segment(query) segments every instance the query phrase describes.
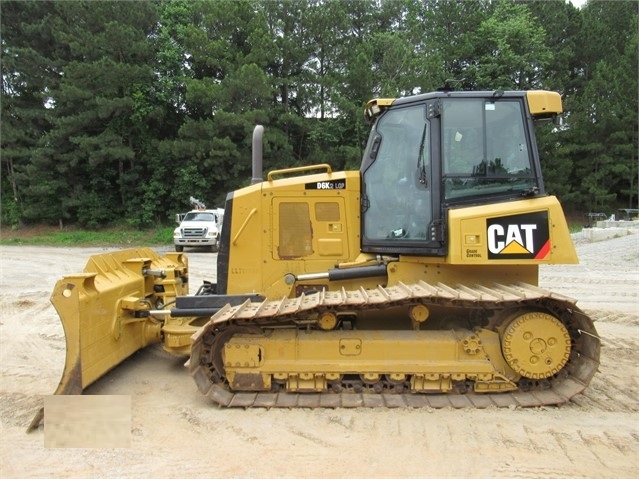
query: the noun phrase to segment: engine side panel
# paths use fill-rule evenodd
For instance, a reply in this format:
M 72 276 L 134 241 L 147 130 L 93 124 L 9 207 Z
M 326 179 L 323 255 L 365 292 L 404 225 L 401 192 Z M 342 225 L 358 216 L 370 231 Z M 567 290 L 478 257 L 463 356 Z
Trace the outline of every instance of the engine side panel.
M 576 253 L 562 209 L 556 197 L 552 196 L 453 209 L 448 212 L 449 263 L 462 265 L 469 264 L 517 264 L 528 265 L 551 264 L 574 264 L 578 262 Z
M 271 180 L 237 191 L 233 194 L 231 209 L 227 201 L 223 242 L 218 259 L 218 283 L 226 286 L 222 292 L 232 294 L 236 293 L 259 292 L 269 298 L 278 298 L 295 295 L 294 285 L 287 279 L 294 275 L 321 272 L 325 272 L 339 263 L 355 261 L 359 254 L 359 201 L 360 181 L 358 172 L 341 172 Z M 219 268 L 220 262 L 225 262 L 229 265 L 223 269 Z M 220 277 L 226 270 L 226 278 Z

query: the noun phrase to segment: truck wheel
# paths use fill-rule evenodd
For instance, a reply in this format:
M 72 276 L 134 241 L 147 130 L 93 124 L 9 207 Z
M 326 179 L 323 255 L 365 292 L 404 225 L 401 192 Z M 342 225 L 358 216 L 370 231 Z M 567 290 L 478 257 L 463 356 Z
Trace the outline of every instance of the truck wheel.
M 183 246 L 179 245 L 175 245 L 175 251 L 178 252 L 182 252 L 184 248 Z
M 214 253 L 218 251 L 218 247 L 213 245 L 211 246 L 210 247 L 210 251 Z

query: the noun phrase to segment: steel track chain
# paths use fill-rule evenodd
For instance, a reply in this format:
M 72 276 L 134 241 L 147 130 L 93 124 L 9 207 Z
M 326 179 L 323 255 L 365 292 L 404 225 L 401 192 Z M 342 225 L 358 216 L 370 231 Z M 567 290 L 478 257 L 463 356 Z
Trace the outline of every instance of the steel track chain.
M 256 303 L 248 301 L 241 305 L 224 307 L 194 336 L 189 369 L 200 391 L 218 405 L 224 407 L 276 407 L 331 408 L 378 407 L 447 408 L 528 407 L 562 404 L 585 389 L 599 366 L 600 342 L 592 320 L 577 307 L 574 300 L 526 283 L 500 284 L 451 287 L 443 284 L 433 285 L 423 282 L 412 284 L 404 284 L 367 290 L 353 290 L 323 291 L 313 294 Z M 370 308 L 385 308 L 411 302 L 454 307 L 467 307 L 496 310 L 533 307 L 547 310 L 557 317 L 567 328 L 571 338 L 571 351 L 568 363 L 557 375 L 539 383 L 530 382 L 526 389 L 507 392 L 428 393 L 352 392 L 295 393 L 291 392 L 232 392 L 215 372 L 215 366 L 210 362 L 212 344 L 216 335 L 231 325 L 240 325 L 254 328 L 280 321 L 290 323 L 291 319 L 329 310 L 336 312 Z

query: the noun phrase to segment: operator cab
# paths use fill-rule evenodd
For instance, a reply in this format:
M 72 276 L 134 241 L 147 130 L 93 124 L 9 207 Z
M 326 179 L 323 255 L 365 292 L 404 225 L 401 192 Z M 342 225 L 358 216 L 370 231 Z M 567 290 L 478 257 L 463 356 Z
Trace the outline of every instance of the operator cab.
M 367 119 L 374 122 L 360 169 L 362 180 L 362 248 L 367 252 L 412 254 L 442 256 L 447 253 L 446 211 L 451 208 L 500 202 L 545 194 L 534 134 L 533 119 L 552 118 L 561 112 L 561 100 L 555 92 L 439 92 L 398 99 L 383 99 L 370 101 L 365 111 Z

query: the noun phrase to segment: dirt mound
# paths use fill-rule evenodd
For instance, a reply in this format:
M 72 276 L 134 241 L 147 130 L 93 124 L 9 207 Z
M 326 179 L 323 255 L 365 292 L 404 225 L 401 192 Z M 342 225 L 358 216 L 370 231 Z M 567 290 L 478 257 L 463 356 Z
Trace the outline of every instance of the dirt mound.
M 90 255 L 103 252 L 105 248 L 53 248 L 0 246 L 1 301 L 3 312 L 0 322 L 0 414 L 3 436 L 0 445 L 0 474 L 1 478 L 42 477 L 131 477 L 243 477 L 314 478 L 322 476 L 377 477 L 604 478 L 633 477 L 639 468 L 639 333 L 639 258 L 638 235 L 594 243 L 578 243 L 581 265 L 542 267 L 540 286 L 577 299 L 579 306 L 593 316 L 602 341 L 601 367 L 588 390 L 562 407 L 466 410 L 440 409 L 274 409 L 232 410 L 215 408 L 199 392 L 183 366 L 183 359 L 170 356 L 157 346 L 141 351 L 90 387 L 86 394 L 131 396 L 131 435 L 130 448 L 45 448 L 43 429 L 27 435 L 24 431 L 44 395 L 52 394 L 59 381 L 64 361 L 65 340 L 61 325 L 48 299 L 58 277 L 81 270 Z M 188 253 L 192 288 L 215 277 L 215 257 L 209 253 Z

